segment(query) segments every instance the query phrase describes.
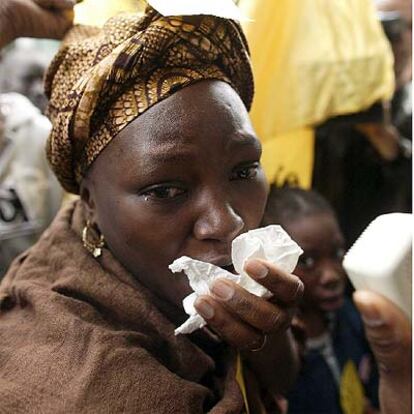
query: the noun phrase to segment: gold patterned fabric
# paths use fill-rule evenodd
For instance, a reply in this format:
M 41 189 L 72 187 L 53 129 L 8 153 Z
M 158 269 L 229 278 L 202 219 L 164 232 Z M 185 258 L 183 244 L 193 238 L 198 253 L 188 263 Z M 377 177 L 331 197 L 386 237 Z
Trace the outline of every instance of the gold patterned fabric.
M 82 26 L 75 26 L 66 37 L 46 76 L 46 92 L 50 100 L 48 113 L 53 125 L 47 148 L 47 155 L 53 169 L 64 188 L 75 194 L 79 192 L 79 184 L 91 164 L 110 141 L 129 123 L 155 104 L 182 88 L 204 79 L 217 79 L 229 83 L 241 97 L 247 109 L 251 106 L 254 86 L 247 43 L 239 25 L 233 21 L 210 16 L 196 17 L 163 17 L 149 6 L 144 16 L 135 14 L 122 15 L 110 19 L 102 29 Z

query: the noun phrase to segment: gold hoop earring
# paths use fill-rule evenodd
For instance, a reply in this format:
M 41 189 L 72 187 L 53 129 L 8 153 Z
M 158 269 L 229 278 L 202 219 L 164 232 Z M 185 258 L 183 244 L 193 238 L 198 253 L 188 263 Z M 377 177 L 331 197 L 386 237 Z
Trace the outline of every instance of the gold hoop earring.
M 105 243 L 104 237 L 101 233 L 97 241 L 94 234 L 89 238 L 92 240 L 88 240 L 88 233 L 96 233 L 92 228 L 89 220 L 87 220 L 86 224 L 83 229 L 82 234 L 82 241 L 85 248 L 96 258 L 100 257 L 102 253 L 102 249 Z

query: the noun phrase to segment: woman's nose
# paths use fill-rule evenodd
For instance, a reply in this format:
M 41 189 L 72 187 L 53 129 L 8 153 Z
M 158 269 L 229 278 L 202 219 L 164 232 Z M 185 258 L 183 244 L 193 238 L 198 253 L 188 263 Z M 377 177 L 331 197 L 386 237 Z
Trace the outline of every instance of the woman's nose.
M 228 201 L 219 198 L 214 200 L 209 200 L 205 204 L 196 221 L 194 227 L 194 236 L 200 240 L 206 240 L 206 239 L 224 242 L 231 242 L 242 230 L 245 224 L 243 219 L 235 210 Z

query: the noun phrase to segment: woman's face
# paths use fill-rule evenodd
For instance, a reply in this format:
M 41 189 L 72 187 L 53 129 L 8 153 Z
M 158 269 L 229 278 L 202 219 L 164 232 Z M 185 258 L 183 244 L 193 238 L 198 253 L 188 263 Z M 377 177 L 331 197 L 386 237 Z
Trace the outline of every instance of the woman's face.
M 282 224 L 290 235 L 301 247 L 304 251 L 300 258 L 294 273 L 301 279 L 305 286 L 303 301 L 304 308 L 311 308 L 323 311 L 334 311 L 342 306 L 345 286 L 345 274 L 342 264 L 344 252 L 344 239 L 334 215 L 328 212 L 306 215 L 294 221 Z
M 252 127 L 246 109 L 236 92 L 226 83 L 218 81 L 203 81 L 179 91 L 150 109 L 126 127 L 108 146 L 95 161 L 82 185 L 82 197 L 88 206 L 89 216 L 102 232 L 109 248 L 120 262 L 146 286 L 173 303 L 179 304 L 185 295 L 191 292 L 185 275 L 172 275 L 167 266 L 177 258 L 184 255 L 221 266 L 231 265 L 231 242 L 238 235 L 258 226 L 262 217 L 267 195 L 267 185 L 260 164 L 261 147 Z

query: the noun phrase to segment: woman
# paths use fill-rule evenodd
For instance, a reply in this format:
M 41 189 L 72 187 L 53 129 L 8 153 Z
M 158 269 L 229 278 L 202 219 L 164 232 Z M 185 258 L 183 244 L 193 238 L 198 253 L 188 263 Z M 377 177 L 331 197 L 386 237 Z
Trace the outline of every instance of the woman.
M 236 92 L 223 81 L 204 80 L 180 90 L 132 120 L 100 153 L 84 174 L 70 160 L 71 144 L 82 147 L 78 141 L 71 142 L 63 130 L 54 139 L 64 138 L 62 152 L 70 158 L 63 158 L 59 175 L 66 187 L 78 185 L 83 202 L 65 209 L 37 246 L 16 261 L 1 287 L 0 338 L 0 399 L 2 412 L 161 412 L 242 412 L 245 408 L 239 385 L 235 379 L 234 353 L 231 347 L 261 349 L 243 352 L 246 383 L 250 396 L 250 413 L 263 408 L 258 390 L 266 388 L 271 395 L 283 391 L 291 380 L 296 366 L 289 330 L 285 330 L 292 307 L 301 294 L 302 286 L 297 279 L 259 261 L 247 264 L 248 272 L 275 293 L 278 305 L 254 298 L 232 285 L 222 285 L 214 297 L 204 297 L 197 306 L 215 332 L 203 330 L 190 337 L 174 337 L 173 330 L 183 316 L 177 303 L 188 291 L 186 282 L 165 272 L 164 264 L 182 252 L 223 265 L 228 265 L 228 243 L 236 233 L 258 225 L 267 193 L 257 161 L 259 149 L 250 127 L 245 108 Z M 74 2 L 61 0 L 9 0 L 0 3 L 0 47 L 18 35 L 60 38 L 71 24 L 70 13 L 63 9 Z M 59 106 L 59 87 L 53 88 L 56 92 L 55 129 L 59 110 L 65 125 L 65 109 L 73 112 L 73 108 Z M 384 387 L 391 391 L 396 375 L 391 372 Z M 360 305 L 370 313 L 372 309 L 370 298 Z M 140 182 L 156 177 L 156 186 Z M 152 255 L 140 262 L 144 250 Z M 265 344 L 263 333 L 272 331 Z M 192 140 L 187 137 L 195 131 L 200 132 Z M 98 229 L 107 239 L 104 247 Z M 50 154 L 59 154 L 50 145 Z M 175 172 L 171 183 L 170 168 Z M 160 252 L 154 256 L 153 247 Z
M 114 18 L 102 29 L 76 27 L 69 32 L 46 77 L 46 91 L 50 98 L 49 115 L 54 126 L 48 145 L 48 159 L 65 190 L 81 195 L 81 201 L 64 209 L 38 243 L 14 263 L 2 283 L 0 304 L 1 374 L 0 401 L 5 412 L 147 412 L 156 413 L 239 412 L 264 410 L 264 394 L 272 400 L 287 388 L 296 372 L 297 358 L 289 327 L 292 311 L 304 288 L 299 279 L 260 261 L 249 262 L 245 270 L 275 294 L 272 303 L 252 295 L 231 282 L 218 281 L 213 288 L 214 296 L 201 297 L 195 306 L 208 323 L 209 327 L 191 336 L 174 336 L 173 331 L 185 318 L 180 301 L 191 292 L 185 275 L 172 276 L 167 266 L 175 259 L 184 255 L 225 267 L 231 266 L 230 243 L 239 234 L 259 226 L 268 190 L 260 164 L 260 144 L 247 117 L 254 89 L 246 41 L 237 23 L 211 16 L 192 18 L 165 18 L 149 7 L 143 19 L 135 15 Z M 245 382 L 241 382 L 235 349 L 242 351 Z M 242 386 L 246 386 L 249 400 L 243 399 Z

